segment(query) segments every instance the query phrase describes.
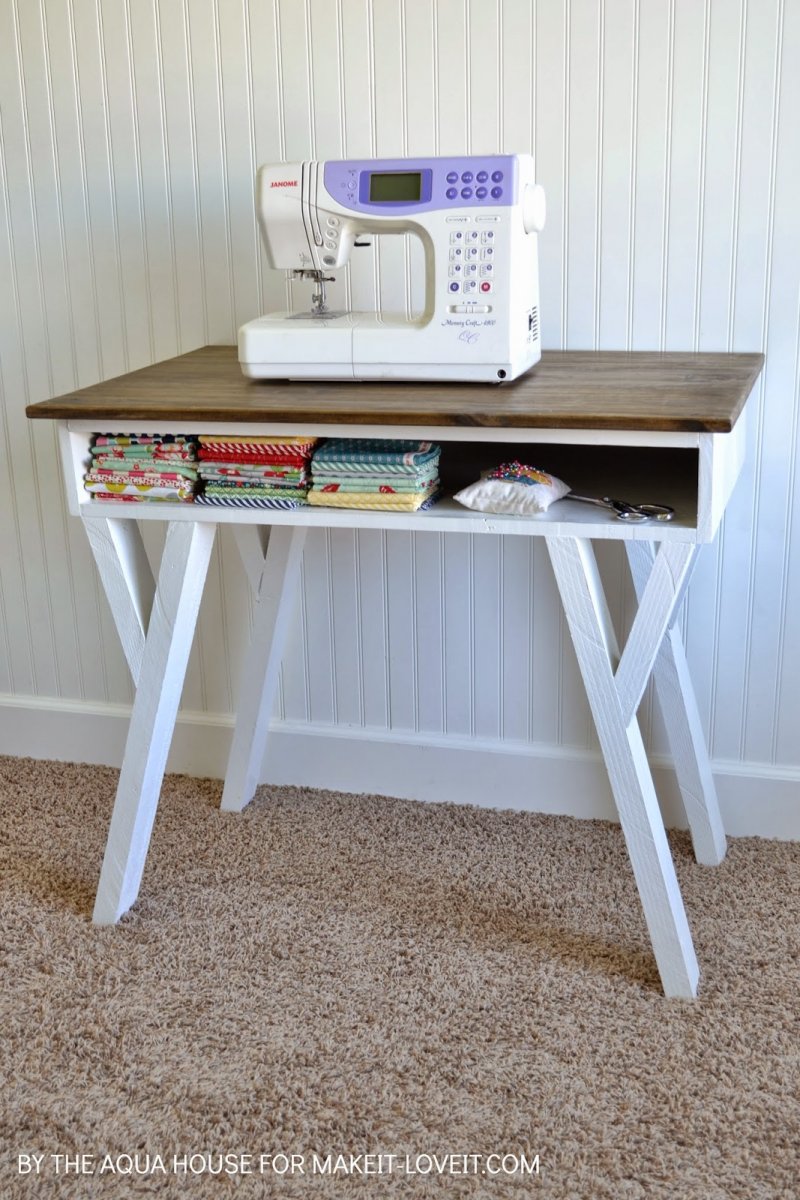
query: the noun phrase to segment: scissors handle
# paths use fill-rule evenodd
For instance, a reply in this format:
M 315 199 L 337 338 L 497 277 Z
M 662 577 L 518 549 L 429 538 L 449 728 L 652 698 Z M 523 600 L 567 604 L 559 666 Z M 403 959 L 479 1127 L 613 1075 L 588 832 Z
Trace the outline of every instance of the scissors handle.
M 669 506 L 646 503 L 635 504 L 610 498 L 604 497 L 609 506 L 615 509 L 618 519 L 630 522 L 638 522 L 651 520 L 664 521 L 671 521 L 674 515 L 674 509 Z
M 650 519 L 649 514 L 643 511 L 644 506 L 636 505 L 620 500 L 607 497 L 602 497 L 603 501 L 611 508 L 615 509 L 617 519 L 631 523 L 636 523 L 646 521 Z
M 667 521 L 672 520 L 674 515 L 674 509 L 669 506 L 645 503 L 635 504 L 607 496 L 599 497 L 592 497 L 580 495 L 570 492 L 566 498 L 614 510 L 618 519 L 631 523 L 637 523 L 650 520 Z

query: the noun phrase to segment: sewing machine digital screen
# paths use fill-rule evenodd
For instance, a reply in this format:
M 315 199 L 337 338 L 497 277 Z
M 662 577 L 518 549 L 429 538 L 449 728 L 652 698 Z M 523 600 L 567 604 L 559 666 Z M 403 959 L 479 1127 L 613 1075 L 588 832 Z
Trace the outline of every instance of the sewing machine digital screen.
M 375 203 L 387 202 L 391 203 L 420 201 L 422 197 L 422 172 L 392 172 L 390 173 L 371 173 L 369 177 L 369 201 Z

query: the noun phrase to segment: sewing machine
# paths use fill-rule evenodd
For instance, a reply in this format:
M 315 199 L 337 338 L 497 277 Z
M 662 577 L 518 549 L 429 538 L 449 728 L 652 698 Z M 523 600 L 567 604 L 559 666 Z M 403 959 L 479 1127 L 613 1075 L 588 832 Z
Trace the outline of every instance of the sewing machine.
M 244 374 L 253 378 L 349 380 L 444 380 L 499 382 L 516 378 L 540 360 L 540 334 L 537 236 L 545 221 L 544 190 L 534 182 L 532 157 L 525 155 L 355 160 L 269 164 L 259 168 L 257 184 L 257 212 L 269 264 L 314 284 L 308 312 L 273 312 L 246 324 L 238 332 L 239 360 Z M 361 235 L 413 233 L 422 241 L 426 274 L 424 310 L 417 318 L 395 313 L 334 311 L 329 308 L 325 284 L 333 280 L 332 272 L 346 265 Z

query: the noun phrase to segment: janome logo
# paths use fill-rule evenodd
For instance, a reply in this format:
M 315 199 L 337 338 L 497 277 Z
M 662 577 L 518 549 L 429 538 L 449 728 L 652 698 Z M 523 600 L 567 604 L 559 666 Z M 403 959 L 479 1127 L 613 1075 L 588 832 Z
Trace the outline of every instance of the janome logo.
M 271 181 L 270 188 L 283 187 L 295 187 L 299 184 L 297 180 L 281 180 L 279 181 Z

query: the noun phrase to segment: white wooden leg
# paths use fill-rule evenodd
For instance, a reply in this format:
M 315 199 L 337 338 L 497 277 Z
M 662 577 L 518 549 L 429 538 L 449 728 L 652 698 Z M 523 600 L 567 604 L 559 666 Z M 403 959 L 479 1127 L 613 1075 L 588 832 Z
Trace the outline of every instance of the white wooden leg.
M 639 599 L 638 609 L 616 673 L 616 682 L 624 719 L 626 724 L 636 713 L 667 630 L 672 623 L 685 593 L 698 547 L 688 543 L 664 543 L 660 548 Z
M 129 668 L 135 684 L 139 678 L 148 624 L 155 592 L 155 583 L 137 523 L 132 520 L 89 516 L 84 519 L 84 526 Z
M 707 865 L 719 865 L 727 852 L 726 838 L 700 717 L 679 628 L 673 620 L 656 658 L 653 672 L 657 697 L 662 711 L 697 861 Z M 650 542 L 626 541 L 626 550 L 636 593 L 641 599 L 653 570 L 653 548 Z
M 137 899 L 193 638 L 216 528 L 214 523 L 176 522 L 169 524 L 145 643 L 138 684 L 94 910 L 94 921 L 99 924 L 114 924 Z
M 242 525 L 234 524 L 231 528 L 238 550 L 254 596 L 258 598 L 260 593 L 262 580 L 266 567 L 266 553 L 269 543 L 271 527 L 249 524 Z
M 635 712 L 625 714 L 612 668 L 619 654 L 591 544 L 583 539 L 555 537 L 547 539 L 548 548 L 608 771 L 664 990 L 669 997 L 693 998 L 696 993 L 699 971 L 683 904 Z
M 221 806 L 224 811 L 240 811 L 252 798 L 259 781 L 285 640 L 292 612 L 306 532 L 305 527 L 272 526 L 265 556 L 257 562 L 259 552 L 254 540 L 246 535 L 237 539 L 248 574 L 255 591 L 255 608 L 253 636 L 245 664 L 238 702 L 235 730 L 227 768 Z

